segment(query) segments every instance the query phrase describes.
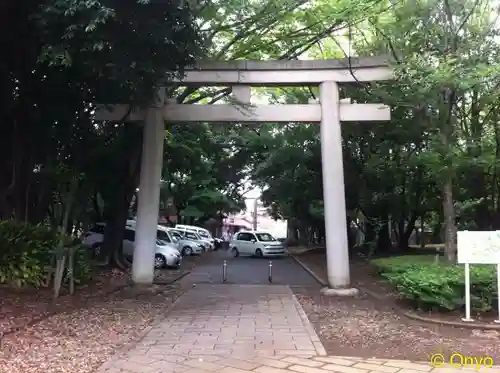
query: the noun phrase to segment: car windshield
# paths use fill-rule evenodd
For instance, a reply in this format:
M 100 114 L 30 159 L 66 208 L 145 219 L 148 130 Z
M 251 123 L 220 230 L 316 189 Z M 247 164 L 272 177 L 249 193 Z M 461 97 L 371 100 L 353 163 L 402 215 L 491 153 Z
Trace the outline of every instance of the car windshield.
M 181 234 L 177 233 L 179 232 L 171 231 L 170 233 L 174 241 L 176 242 L 183 239 Z
M 198 232 L 199 236 L 201 236 L 203 238 L 209 238 L 207 239 L 212 238 L 205 232 Z
M 157 230 L 157 239 L 164 241 L 169 241 L 169 237 L 167 232 L 161 230 Z
M 276 239 L 271 235 L 267 233 L 258 233 L 254 234 L 256 235 L 259 241 L 264 242 L 276 241 Z
M 190 231 L 186 231 L 185 233 L 184 231 L 184 235 L 187 239 L 192 240 L 201 240 L 201 239 L 198 234 L 195 233 Z
M 164 246 L 168 245 L 168 243 L 162 240 L 158 239 L 156 241 L 157 245 Z

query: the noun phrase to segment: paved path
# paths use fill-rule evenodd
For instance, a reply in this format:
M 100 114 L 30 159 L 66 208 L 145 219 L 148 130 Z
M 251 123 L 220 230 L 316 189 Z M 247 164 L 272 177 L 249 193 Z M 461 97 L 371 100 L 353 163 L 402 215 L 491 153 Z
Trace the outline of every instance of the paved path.
M 227 283 L 232 284 L 268 284 L 269 270 L 269 261 L 272 260 L 272 270 L 273 284 L 308 286 L 319 286 L 316 280 L 290 257 L 283 257 L 271 259 L 247 257 L 241 257 L 233 258 L 229 251 L 221 250 L 213 252 L 207 252 L 199 265 L 196 266 L 189 277 L 189 281 L 199 284 L 201 283 L 220 284 L 222 281 L 222 268 L 224 260 L 226 260 L 227 266 Z
M 150 330 L 140 342 L 126 353 L 116 356 L 101 367 L 97 373 L 297 373 L 417 373 L 421 372 L 448 373 L 461 371 L 453 369 L 433 369 L 428 364 L 397 360 L 362 359 L 350 357 L 326 356 L 324 349 L 301 307 L 288 286 L 272 285 L 223 285 L 201 284 L 192 288 L 178 300 L 165 320 Z M 499 373 L 500 369 L 481 368 L 480 372 Z

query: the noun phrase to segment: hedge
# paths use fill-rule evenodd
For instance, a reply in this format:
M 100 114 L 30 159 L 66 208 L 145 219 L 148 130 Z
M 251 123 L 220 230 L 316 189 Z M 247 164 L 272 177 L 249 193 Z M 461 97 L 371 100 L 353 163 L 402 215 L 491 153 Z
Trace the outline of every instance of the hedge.
M 41 225 L 32 225 L 21 223 L 11 220 L 0 221 L 0 284 L 4 284 L 13 285 L 18 287 L 29 286 L 39 286 L 45 281 L 47 273 L 47 268 L 52 265 L 52 259 L 59 240 L 57 232 L 48 227 Z M 74 274 L 75 282 L 80 283 L 89 280 L 91 276 L 91 265 L 88 250 L 81 246 L 75 251 L 74 268 Z
M 463 265 L 456 264 L 434 263 L 434 256 L 423 256 L 413 255 L 378 259 L 371 261 L 381 276 L 396 288 L 402 299 L 408 300 L 417 308 L 428 310 L 458 310 L 463 308 L 465 304 L 465 281 Z M 481 312 L 489 311 L 496 308 L 497 301 L 496 276 L 496 267 L 492 265 L 473 265 L 471 269 L 471 306 L 473 310 Z

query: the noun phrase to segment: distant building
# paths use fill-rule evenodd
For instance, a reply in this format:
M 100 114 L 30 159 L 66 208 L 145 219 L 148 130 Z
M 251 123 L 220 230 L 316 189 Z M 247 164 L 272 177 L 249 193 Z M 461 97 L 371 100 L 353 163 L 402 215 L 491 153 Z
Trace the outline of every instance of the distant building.
M 224 220 L 222 228 L 222 238 L 228 241 L 232 236 L 235 233 L 241 230 L 252 230 L 252 223 L 247 218 L 244 214 L 240 213 L 238 214 L 231 214 Z
M 247 202 L 247 209 L 237 214 L 229 214 L 225 220 L 224 218 L 223 229 L 223 235 L 226 235 L 230 237 L 236 232 L 243 230 L 253 230 L 255 216 L 256 214 L 256 220 L 257 230 L 267 231 L 277 237 L 286 237 L 287 227 L 287 222 L 280 220 L 276 221 L 270 216 L 260 200 L 255 201 L 255 199 L 249 199 Z

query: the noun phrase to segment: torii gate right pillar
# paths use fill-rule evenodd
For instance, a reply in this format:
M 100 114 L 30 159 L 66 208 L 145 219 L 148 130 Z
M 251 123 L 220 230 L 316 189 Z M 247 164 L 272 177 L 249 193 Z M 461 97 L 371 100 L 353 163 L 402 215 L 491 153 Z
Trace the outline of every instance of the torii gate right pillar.
M 348 244 L 345 192 L 340 115 L 340 104 L 338 84 L 333 81 L 327 81 L 320 84 L 321 121 L 320 126 L 322 168 L 325 225 L 328 286 L 322 290 L 323 294 L 330 295 L 357 295 L 357 289 L 350 287 L 350 270 Z

